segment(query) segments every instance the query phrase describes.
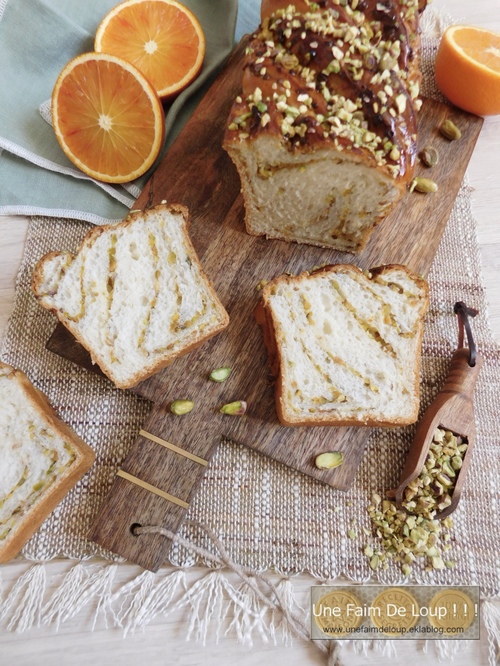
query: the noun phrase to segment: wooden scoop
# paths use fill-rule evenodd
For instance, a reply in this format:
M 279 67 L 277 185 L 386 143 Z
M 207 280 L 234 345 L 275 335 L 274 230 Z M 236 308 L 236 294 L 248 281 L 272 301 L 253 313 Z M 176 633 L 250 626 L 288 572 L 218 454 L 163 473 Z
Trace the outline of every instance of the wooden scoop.
M 402 504 L 406 488 L 410 482 L 417 478 L 423 470 L 436 429 L 440 427 L 462 437 L 468 445 L 461 467 L 457 473 L 451 504 L 434 516 L 441 520 L 454 511 L 458 504 L 466 476 L 475 442 L 475 424 L 473 402 L 474 388 L 483 360 L 477 353 L 467 316 L 475 316 L 478 312 L 467 307 L 461 302 L 455 305 L 455 311 L 459 319 L 459 341 L 458 348 L 453 354 L 448 374 L 443 387 L 436 398 L 427 409 L 419 423 L 397 488 L 387 492 L 387 496 L 394 499 L 399 507 L 408 511 Z M 464 327 L 467 334 L 469 349 L 463 346 Z

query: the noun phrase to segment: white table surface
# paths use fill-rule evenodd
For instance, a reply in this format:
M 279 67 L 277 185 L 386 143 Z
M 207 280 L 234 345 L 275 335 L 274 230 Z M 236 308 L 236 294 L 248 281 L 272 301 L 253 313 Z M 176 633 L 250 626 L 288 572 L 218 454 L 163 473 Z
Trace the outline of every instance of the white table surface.
M 0 662 L 2 666 L 13 663 L 17 666 L 51 666 L 56 663 L 62 666 L 86 666 L 90 664 L 119 664 L 123 666 L 178 664 L 185 666 L 204 664 L 233 665 L 236 660 L 243 666 L 272 662 L 276 666 L 326 663 L 324 658 L 311 643 L 294 641 L 293 646 L 265 644 L 258 639 L 252 648 L 240 645 L 234 637 L 223 638 L 216 645 L 214 635 L 210 634 L 206 645 L 185 640 L 185 627 L 179 617 L 157 618 L 146 630 L 124 639 L 120 630 L 98 626 L 96 631 L 89 632 L 87 612 L 66 623 L 57 634 L 53 627 L 35 628 L 24 634 L 4 633 L 0 636 Z M 500 282 L 498 278 L 500 266 L 500 116 L 487 118 L 469 167 L 469 178 L 474 189 L 473 198 L 474 213 L 478 223 L 478 236 L 481 252 L 483 276 L 489 308 L 491 326 L 496 340 L 500 343 Z M 27 224 L 25 217 L 0 217 L 0 339 L 3 335 L 13 304 L 15 278 L 22 254 Z M 473 3 L 468 0 L 434 0 L 434 6 L 449 13 L 462 23 L 481 26 L 500 32 L 500 0 L 479 0 Z M 403 664 L 410 660 L 415 666 L 437 662 L 432 650 L 427 656 L 422 651 L 422 645 L 416 641 L 400 641 L 397 645 L 397 656 L 390 661 L 395 664 Z M 487 665 L 487 649 L 486 632 L 483 627 L 481 640 L 462 645 L 453 663 L 458 665 Z M 365 664 L 384 664 L 388 659 L 375 651 L 367 658 L 356 654 L 350 646 L 343 650 L 343 660 L 346 665 Z M 27 566 L 23 561 L 0 566 L 5 589 L 9 589 Z M 56 560 L 49 565 L 48 589 L 54 588 L 68 567 L 68 561 Z M 307 603 L 309 587 L 316 582 L 305 574 L 294 579 L 297 594 L 303 605 Z M 127 581 L 140 571 L 137 566 L 124 564 L 119 568 L 119 580 Z M 202 570 L 188 571 L 188 579 L 195 580 L 203 574 Z

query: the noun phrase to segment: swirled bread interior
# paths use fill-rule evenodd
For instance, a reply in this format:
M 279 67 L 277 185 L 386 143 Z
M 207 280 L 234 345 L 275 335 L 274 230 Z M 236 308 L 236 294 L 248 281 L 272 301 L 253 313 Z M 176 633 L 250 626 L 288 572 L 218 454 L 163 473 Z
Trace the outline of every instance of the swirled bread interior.
M 7 561 L 14 556 L 68 491 L 89 468 L 95 458 L 92 450 L 72 431 L 56 417 L 44 395 L 37 391 L 22 372 L 0 362 L 0 562 Z
M 97 228 L 89 233 L 75 257 L 66 252 L 49 254 L 40 261 L 35 270 L 33 285 L 36 296 L 43 307 L 53 311 L 89 352 L 106 375 L 120 388 L 130 388 L 228 326 L 228 316 L 203 270 L 187 233 L 187 211 L 183 207 L 160 205 L 144 213 L 140 212 L 130 215 L 128 220 L 118 225 Z
M 287 425 L 399 425 L 413 423 L 418 417 L 420 352 L 424 316 L 428 307 L 428 289 L 424 280 L 412 274 L 403 266 L 390 266 L 374 269 L 367 276 L 353 265 L 329 266 L 312 273 L 277 278 L 264 288 L 262 301 L 257 310 L 257 317 L 264 329 L 264 338 L 268 347 L 273 371 L 276 376 L 276 402 L 280 420 Z

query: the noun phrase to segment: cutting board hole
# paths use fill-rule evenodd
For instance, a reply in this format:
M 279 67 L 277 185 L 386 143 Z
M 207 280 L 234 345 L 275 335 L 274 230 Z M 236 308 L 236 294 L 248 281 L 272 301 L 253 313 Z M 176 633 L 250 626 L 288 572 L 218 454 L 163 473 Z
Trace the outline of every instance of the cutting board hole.
M 130 530 L 131 534 L 135 537 L 139 536 L 138 532 L 137 534 L 137 529 L 141 527 L 142 527 L 142 525 L 138 523 L 135 523 L 130 526 Z

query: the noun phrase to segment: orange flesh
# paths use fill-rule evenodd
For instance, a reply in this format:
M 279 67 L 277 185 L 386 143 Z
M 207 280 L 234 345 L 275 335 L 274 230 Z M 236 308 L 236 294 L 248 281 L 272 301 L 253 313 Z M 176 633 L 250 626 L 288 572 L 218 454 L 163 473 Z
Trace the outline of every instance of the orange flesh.
M 189 18 L 177 8 L 161 2 L 152 1 L 124 7 L 108 24 L 101 40 L 101 51 L 118 56 L 134 64 L 148 79 L 156 90 L 163 90 L 177 83 L 195 66 L 200 48 L 200 39 Z
M 466 54 L 478 62 L 495 71 L 500 73 L 500 36 L 491 33 L 483 32 L 479 32 L 463 28 L 454 32 L 453 38 L 456 44 L 465 51 Z
M 149 154 L 155 137 L 155 116 L 151 102 L 134 76 L 113 62 L 93 60 L 79 64 L 65 77 L 59 92 L 57 107 L 59 128 L 70 151 L 83 159 L 88 167 L 96 172 L 113 176 L 130 173 L 140 168 Z

